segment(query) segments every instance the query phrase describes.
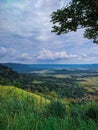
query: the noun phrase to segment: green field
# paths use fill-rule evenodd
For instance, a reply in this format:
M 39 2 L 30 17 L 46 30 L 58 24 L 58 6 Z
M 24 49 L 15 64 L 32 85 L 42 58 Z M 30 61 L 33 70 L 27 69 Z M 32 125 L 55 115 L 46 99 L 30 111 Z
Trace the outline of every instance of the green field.
M 94 93 L 98 93 L 98 77 L 87 77 L 89 78 L 84 78 L 84 81 L 81 81 L 80 83 L 87 91 L 88 92 Z M 98 94 L 95 94 L 97 99 L 98 99 Z M 79 80 L 81 80 L 80 78 Z M 91 94 L 91 96 L 92 96 L 92 95 Z M 93 96 L 94 96 L 94 95 L 93 94 Z

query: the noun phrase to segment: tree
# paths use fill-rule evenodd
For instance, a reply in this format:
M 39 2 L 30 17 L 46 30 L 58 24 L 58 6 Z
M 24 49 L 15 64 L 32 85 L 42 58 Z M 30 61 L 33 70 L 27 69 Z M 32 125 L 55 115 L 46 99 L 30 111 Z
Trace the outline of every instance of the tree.
M 53 28 L 52 32 L 54 32 L 59 35 L 62 34 L 67 33 L 71 31 L 77 31 L 77 29 L 84 28 L 85 28 L 84 37 L 89 39 L 93 39 L 93 42 L 98 44 L 98 0 L 72 0 L 69 4 L 65 6 L 60 9 L 59 9 L 55 12 L 52 13 L 51 18 L 51 22 L 53 23 L 53 27 L 51 28 Z

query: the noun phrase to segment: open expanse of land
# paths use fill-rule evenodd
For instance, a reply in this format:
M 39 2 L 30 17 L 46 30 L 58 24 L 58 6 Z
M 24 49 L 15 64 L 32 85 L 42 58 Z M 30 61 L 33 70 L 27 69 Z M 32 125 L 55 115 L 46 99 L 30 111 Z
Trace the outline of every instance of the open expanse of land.
M 12 130 L 21 130 L 25 129 L 30 130 L 28 129 L 35 130 L 71 130 L 97 130 L 98 126 L 98 70 L 97 66 L 84 66 L 86 67 L 78 66 L 61 68 L 57 67 L 57 68 L 46 66 L 45 65 L 41 67 L 39 66 L 34 66 L 36 67 L 27 71 L 26 64 L 22 72 L 19 72 L 21 67 L 16 67 L 17 71 L 14 70 L 15 65 L 10 68 L 10 67 L 0 64 L 0 120 L 0 125 L 2 129 L 3 130 L 7 130 L 5 129 Z
M 2 81 L 0 81 L 2 85 L 14 85 L 17 87 L 19 87 L 25 90 L 29 90 L 34 93 L 39 94 L 41 93 L 44 96 L 50 99 L 52 97 L 68 99 L 73 99 L 78 102 L 84 102 L 88 100 L 97 100 L 98 98 L 98 65 L 96 64 L 92 64 L 84 65 L 86 64 L 80 65 L 61 65 L 57 64 L 51 65 L 46 64 L 38 65 L 31 65 L 17 64 L 7 63 L 9 64 L 4 64 L 11 67 L 12 69 L 10 73 L 6 78 L 10 77 L 9 78 L 4 80 L 3 75 L 3 71 L 1 75 Z M 13 74 L 16 69 L 17 71 L 17 73 L 13 75 Z M 10 83 L 13 79 L 13 83 L 12 84 Z M 21 73 L 21 69 L 22 67 L 22 71 Z M 12 72 L 12 76 L 11 78 L 11 74 Z M 5 74 L 6 76 L 6 71 Z M 14 79 L 15 76 L 15 81 Z

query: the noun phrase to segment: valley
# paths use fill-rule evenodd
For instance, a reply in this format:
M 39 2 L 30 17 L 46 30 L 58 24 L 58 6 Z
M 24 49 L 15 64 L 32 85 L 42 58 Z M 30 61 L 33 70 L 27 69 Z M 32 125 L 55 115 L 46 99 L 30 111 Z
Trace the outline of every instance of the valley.
M 85 67 L 78 68 L 74 67 L 60 68 L 52 68 L 46 65 L 43 67 L 31 69 L 30 71 L 27 71 L 26 66 L 26 64 L 21 73 L 20 70 L 19 64 L 16 72 L 14 66 L 10 67 L 0 64 L 0 127 L 4 130 L 12 130 L 26 130 L 24 129 L 31 130 L 67 130 L 97 130 L 98 126 L 98 71 L 97 67 L 91 66 L 91 64 L 89 68 Z
M 76 102 L 78 103 L 79 102 L 81 98 L 83 98 L 83 102 L 85 102 L 88 100 L 98 100 L 98 66 L 97 64 L 87 65 L 56 65 L 58 64 L 50 65 L 46 64 L 38 65 L 27 65 L 15 64 L 9 63 L 11 64 L 5 64 L 11 67 L 12 67 L 11 70 L 7 68 L 8 74 L 9 75 L 5 76 L 5 73 L 7 74 L 7 72 L 2 71 L 4 72 L 0 72 L 1 74 L 1 80 L 0 78 L 1 85 L 13 85 L 17 87 L 21 88 L 26 91 L 28 91 L 28 90 L 32 92 L 40 95 L 41 94 L 47 98 L 51 99 L 57 97 L 55 98 L 69 99 L 67 100 L 72 99 Z M 27 72 L 27 70 L 28 66 L 32 68 L 32 70 Z M 22 67 L 24 73 L 21 73 L 21 67 Z M 13 72 L 16 70 L 17 70 L 17 72 Z M 55 94 L 50 94 L 53 93 Z M 82 99 L 81 102 L 82 104 Z M 19 72 L 20 70 L 20 74 Z M 14 74 L 14 78 L 13 76 Z

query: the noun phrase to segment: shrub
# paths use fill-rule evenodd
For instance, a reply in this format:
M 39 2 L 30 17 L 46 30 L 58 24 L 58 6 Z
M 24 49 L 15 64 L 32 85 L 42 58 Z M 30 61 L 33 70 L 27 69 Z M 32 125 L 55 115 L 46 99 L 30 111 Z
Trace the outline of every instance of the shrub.
M 44 112 L 46 113 L 43 113 L 47 116 L 51 116 L 55 117 L 64 118 L 66 114 L 67 113 L 65 104 L 64 104 L 60 101 L 56 100 L 58 101 L 53 101 L 46 107 Z
M 98 121 L 98 104 L 91 104 L 84 112 L 84 117 L 87 119 L 92 119 L 96 121 Z

